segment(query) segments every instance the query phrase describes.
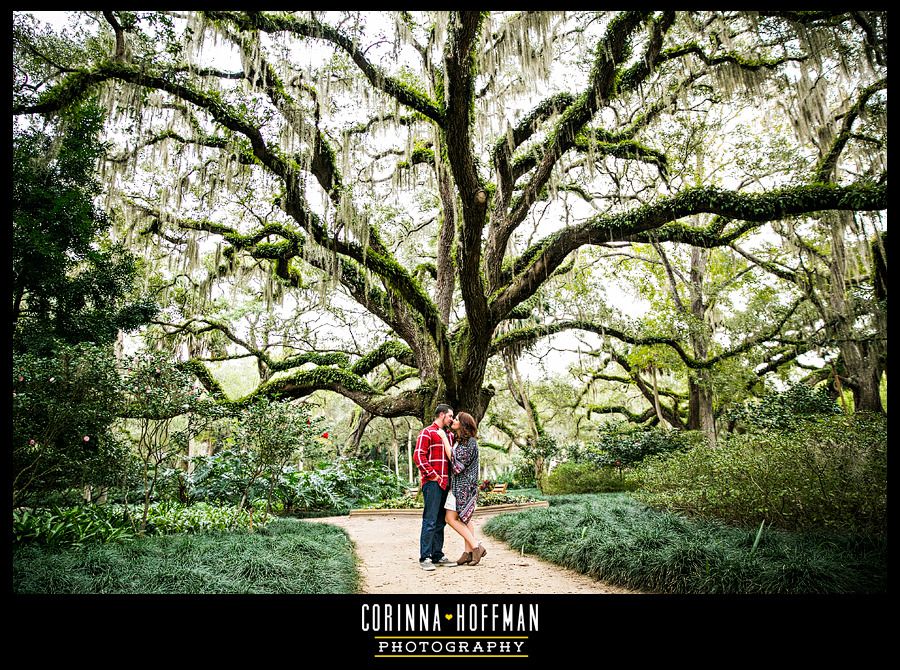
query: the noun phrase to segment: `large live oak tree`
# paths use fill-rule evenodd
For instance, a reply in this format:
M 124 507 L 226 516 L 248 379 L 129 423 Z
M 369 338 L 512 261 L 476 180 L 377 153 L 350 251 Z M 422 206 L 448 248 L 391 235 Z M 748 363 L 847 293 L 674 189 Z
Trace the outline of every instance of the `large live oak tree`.
M 513 329 L 548 279 L 571 269 L 578 248 L 620 241 L 686 244 L 705 249 L 727 246 L 769 223 L 813 213 L 879 211 L 887 208 L 887 182 L 882 149 L 873 149 L 870 169 L 852 176 L 841 167 L 846 148 L 865 141 L 841 131 L 823 146 L 811 142 L 803 149 L 817 153 L 817 169 L 770 184 L 727 189 L 715 181 L 669 183 L 672 157 L 650 144 L 680 104 L 702 99 L 725 105 L 733 95 L 792 96 L 791 67 L 819 72 L 823 88 L 837 81 L 829 73 L 838 60 L 856 75 L 841 80 L 850 90 L 826 90 L 838 111 L 846 97 L 863 105 L 886 89 L 885 17 L 867 12 L 818 12 L 773 14 L 648 12 L 514 14 L 398 12 L 385 21 L 367 13 L 254 12 L 93 13 L 99 32 L 88 48 L 67 51 L 18 23 L 14 35 L 18 58 L 13 114 L 51 114 L 99 90 L 110 106 L 131 111 L 142 122 L 118 138 L 126 147 L 111 160 L 126 177 L 149 155 L 168 196 L 139 197 L 140 186 L 109 188 L 112 201 L 160 243 L 191 244 L 197 232 L 221 241 L 225 248 L 212 274 L 224 281 L 238 256 L 260 260 L 283 284 L 302 290 L 313 267 L 328 277 L 394 335 L 361 357 L 308 351 L 276 358 L 249 342 L 230 324 L 208 318 L 175 325 L 194 336 L 215 332 L 259 359 L 269 371 L 288 372 L 262 382 L 254 393 L 302 397 L 323 388 L 354 400 L 369 416 L 427 418 L 440 400 L 482 418 L 494 392 L 484 384 L 489 357 L 570 327 L 607 333 L 603 324 L 568 322 Z M 401 193 L 435 194 L 437 215 L 425 231 L 435 263 L 425 263 L 419 236 L 401 233 L 390 217 L 373 221 L 374 206 Z M 198 193 L 234 190 L 256 199 L 243 216 L 228 215 L 207 193 L 189 201 L 188 189 Z M 241 56 L 238 71 L 196 61 L 204 39 Z M 212 393 L 226 397 L 199 355 L 185 362 Z M 564 220 L 553 208 L 575 191 L 591 206 Z M 373 380 L 373 371 L 392 359 L 416 379 Z M 632 166 L 627 184 L 609 178 L 611 164 Z M 386 128 L 408 146 L 383 151 Z M 326 47 L 327 64 L 307 57 L 313 45 Z M 817 124 L 831 130 L 847 115 L 838 112 Z M 339 92 L 352 98 L 343 111 L 333 103 Z M 557 218 L 550 227 L 538 225 L 545 211 Z M 404 173 L 389 184 L 379 176 Z

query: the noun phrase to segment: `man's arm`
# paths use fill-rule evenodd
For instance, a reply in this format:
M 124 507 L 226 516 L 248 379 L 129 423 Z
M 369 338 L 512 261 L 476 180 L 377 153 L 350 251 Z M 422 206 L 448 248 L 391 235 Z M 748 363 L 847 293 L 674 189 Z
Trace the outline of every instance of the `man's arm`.
M 430 439 L 427 433 L 423 430 L 418 437 L 413 456 L 414 462 L 426 481 L 439 479 L 438 473 L 431 465 L 428 459 L 428 450 L 430 446 Z

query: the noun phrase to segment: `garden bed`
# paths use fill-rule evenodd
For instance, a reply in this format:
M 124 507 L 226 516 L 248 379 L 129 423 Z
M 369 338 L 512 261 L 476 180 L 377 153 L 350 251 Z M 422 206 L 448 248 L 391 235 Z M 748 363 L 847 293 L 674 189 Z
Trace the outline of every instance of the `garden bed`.
M 511 503 L 477 507 L 474 513 L 477 516 L 535 508 L 548 507 L 549 501 L 534 501 L 532 502 Z M 363 508 L 350 510 L 349 516 L 382 516 L 409 515 L 422 516 L 422 507 L 416 508 Z

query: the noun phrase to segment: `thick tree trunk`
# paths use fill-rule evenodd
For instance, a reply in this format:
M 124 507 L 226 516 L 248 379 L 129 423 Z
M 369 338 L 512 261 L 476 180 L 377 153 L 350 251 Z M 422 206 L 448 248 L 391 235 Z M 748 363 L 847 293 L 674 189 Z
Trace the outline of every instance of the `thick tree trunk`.
M 869 368 L 866 372 L 866 377 L 859 380 L 859 383 L 853 387 L 854 407 L 856 412 L 872 412 L 885 413 L 880 394 L 880 373 L 876 370 Z
M 698 384 L 690 374 L 688 380 L 689 403 L 688 404 L 689 413 L 687 427 L 688 430 L 701 430 L 700 411 L 700 388 Z
M 847 376 L 854 395 L 854 411 L 875 412 L 884 412 L 880 396 L 880 380 L 883 367 L 882 346 L 878 340 L 871 343 L 859 339 L 852 329 L 857 317 L 853 306 L 846 296 L 847 268 L 847 254 L 844 238 L 845 232 L 853 223 L 853 212 L 839 211 L 827 214 L 825 219 L 830 223 L 832 248 L 830 268 L 831 284 L 830 307 L 838 318 L 834 330 Z
M 437 253 L 436 303 L 443 323 L 448 326 L 449 321 L 455 284 L 455 275 L 451 249 L 456 230 L 454 201 L 455 195 L 448 167 L 439 162 L 437 166 L 439 189 L 442 202 L 443 219 L 441 222 Z
M 841 350 L 852 348 L 856 349 L 853 366 L 847 365 L 847 358 L 844 359 L 845 368 L 850 377 L 848 384 L 853 392 L 854 412 L 872 412 L 885 413 L 880 394 L 880 383 L 883 370 L 878 353 L 870 351 L 879 347 L 867 347 L 862 343 L 851 343 Z
M 703 430 L 710 446 L 716 446 L 717 440 L 713 400 L 711 373 L 706 368 L 696 371 L 696 378 L 689 376 L 689 410 L 688 429 L 693 430 Z M 696 247 L 692 249 L 690 278 L 691 302 L 691 313 L 697 321 L 703 325 L 703 332 L 694 333 L 691 337 L 695 356 L 699 360 L 706 360 L 708 352 L 708 341 L 709 335 L 707 326 L 706 309 L 703 299 L 702 285 L 709 252 Z

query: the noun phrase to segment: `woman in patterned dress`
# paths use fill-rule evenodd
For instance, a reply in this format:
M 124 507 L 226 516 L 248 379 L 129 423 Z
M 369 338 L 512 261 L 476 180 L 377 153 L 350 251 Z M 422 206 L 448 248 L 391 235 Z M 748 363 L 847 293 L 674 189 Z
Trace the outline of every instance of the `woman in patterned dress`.
M 457 561 L 458 565 L 477 565 L 486 553 L 486 549 L 476 539 L 472 517 L 476 507 L 479 481 L 479 463 L 477 439 L 477 423 L 471 415 L 461 411 L 450 426 L 457 437 L 455 447 L 451 447 L 446 434 L 443 430 L 437 431 L 443 441 L 445 452 L 450 460 L 452 476 L 451 487 L 445 506 L 446 512 L 446 522 L 464 539 L 465 549 L 462 555 Z

